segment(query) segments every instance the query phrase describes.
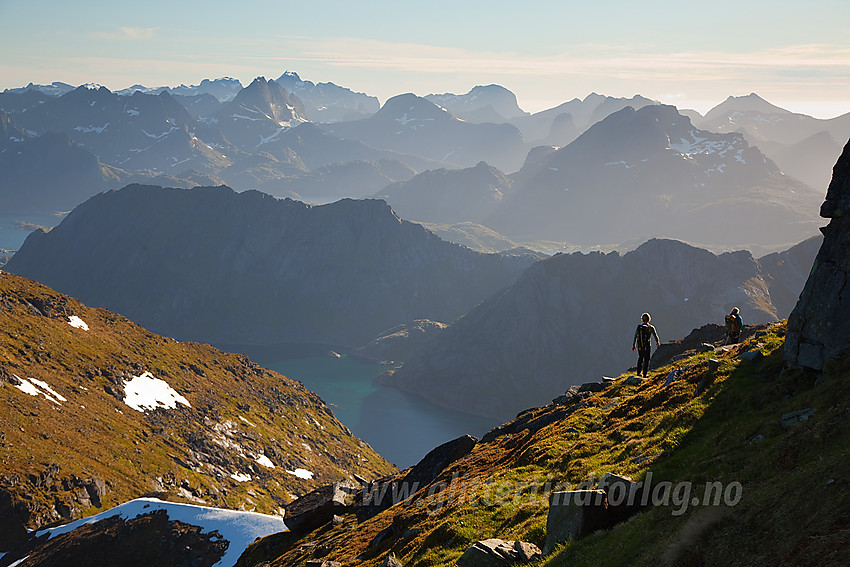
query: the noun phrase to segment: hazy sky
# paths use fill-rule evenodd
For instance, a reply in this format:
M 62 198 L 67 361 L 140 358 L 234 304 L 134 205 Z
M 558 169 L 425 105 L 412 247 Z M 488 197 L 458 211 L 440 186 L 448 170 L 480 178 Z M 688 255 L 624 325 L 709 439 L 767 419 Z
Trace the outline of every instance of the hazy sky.
M 247 84 L 258 75 L 272 80 L 288 70 L 315 82 L 329 81 L 385 99 L 398 93 L 465 93 L 477 85 L 497 83 L 515 92 L 523 110 L 537 111 L 592 92 L 614 96 L 640 95 L 704 112 L 730 95 L 755 93 L 785 108 L 826 118 L 850 111 L 850 0 L 713 0 L 706 2 L 643 2 L 612 0 L 498 2 L 473 0 L 415 2 L 374 0 L 247 0 L 227 2 L 184 0 L 129 2 L 110 0 L 0 0 L 0 89 L 57 81 L 73 84 L 98 83 L 114 90 L 140 83 L 149 86 L 197 84 L 203 79 L 231 76 Z

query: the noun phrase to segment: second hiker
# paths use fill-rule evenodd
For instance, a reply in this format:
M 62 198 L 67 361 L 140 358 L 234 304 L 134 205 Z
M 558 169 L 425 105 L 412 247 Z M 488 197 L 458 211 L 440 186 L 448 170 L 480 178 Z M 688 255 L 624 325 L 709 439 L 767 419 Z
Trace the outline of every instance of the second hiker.
M 730 313 L 725 317 L 726 333 L 729 344 L 735 344 L 740 342 L 740 337 L 743 326 L 743 321 L 741 316 L 740 316 L 738 307 L 733 307 Z
M 637 328 L 634 335 L 632 349 L 634 352 L 637 348 L 638 357 L 637 371 L 639 376 L 642 373 L 643 377 L 647 377 L 650 358 L 651 344 L 651 337 L 655 339 L 657 348 L 660 344 L 658 335 L 654 326 L 650 324 L 651 316 L 647 313 L 643 313 L 641 317 L 642 322 Z

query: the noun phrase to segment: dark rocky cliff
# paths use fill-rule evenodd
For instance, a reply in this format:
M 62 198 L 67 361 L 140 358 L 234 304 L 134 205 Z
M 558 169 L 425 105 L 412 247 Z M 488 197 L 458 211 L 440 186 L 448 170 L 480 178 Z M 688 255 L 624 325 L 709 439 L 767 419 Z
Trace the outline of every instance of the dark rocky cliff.
M 821 208 L 821 216 L 831 220 L 823 229 L 824 241 L 817 255 L 813 269 L 794 310 L 789 318 L 785 349 L 785 357 L 789 362 L 821 371 L 829 360 L 850 353 L 850 295 L 845 288 L 850 274 L 850 172 L 850 140 L 833 169 L 833 177 L 828 189 L 826 199 Z

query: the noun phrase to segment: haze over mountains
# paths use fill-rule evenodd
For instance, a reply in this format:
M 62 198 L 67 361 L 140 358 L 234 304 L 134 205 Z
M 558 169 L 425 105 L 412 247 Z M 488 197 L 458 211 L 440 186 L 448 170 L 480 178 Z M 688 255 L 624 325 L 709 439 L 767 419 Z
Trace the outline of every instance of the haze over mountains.
M 176 337 L 220 344 L 318 343 L 351 347 L 361 346 L 386 329 L 418 319 L 453 321 L 482 300 L 513 282 L 538 256 L 527 255 L 482 254 L 442 240 L 418 225 L 399 219 L 384 202 L 373 200 L 346 200 L 315 207 L 291 200 L 279 200 L 255 191 L 236 193 L 226 186 L 186 190 L 137 185 L 96 196 L 74 210 L 51 232 L 35 231 L 5 269 L 29 277 L 98 306 L 107 306 L 158 332 Z
M 724 314 L 737 305 L 747 325 L 785 319 L 793 308 L 822 239 L 813 238 L 785 252 L 758 259 L 743 251 L 718 255 L 676 241 L 651 240 L 630 253 L 561 254 L 539 262 L 529 268 L 517 282 L 502 293 L 483 302 L 411 355 L 402 367 L 387 378 L 388 383 L 442 405 L 486 416 L 508 418 L 520 410 L 544 404 L 569 385 L 599 380 L 602 375 L 617 375 L 634 364 L 635 357 L 629 348 L 642 311 L 650 311 L 663 341 L 679 339 L 707 322 L 722 323 Z
M 257 189 L 277 196 L 322 202 L 375 195 L 389 199 L 403 217 L 433 223 L 476 223 L 513 241 L 559 241 L 568 245 L 616 245 L 653 236 L 684 239 L 707 246 L 757 246 L 780 249 L 813 234 L 817 221 L 811 216 L 844 136 L 850 137 L 850 114 L 824 121 L 789 112 L 752 95 L 730 98 L 702 117 L 693 111 L 657 110 L 660 104 L 642 96 L 615 98 L 594 93 L 534 114 L 522 111 L 513 93 L 498 85 L 477 86 L 465 94 L 397 95 L 381 106 L 375 98 L 331 83 L 314 83 L 288 71 L 273 81 L 260 77 L 244 88 L 237 80 L 225 78 L 171 88 L 136 85 L 113 93 L 100 86 L 36 85 L 1 92 L 0 198 L 12 213 L 65 211 L 103 189 L 116 189 L 133 182 L 181 187 L 226 184 L 238 191 Z M 754 218 L 752 204 L 767 199 L 773 204 Z M 403 189 L 398 186 L 417 174 L 426 175 Z M 474 171 L 456 178 L 452 172 L 468 168 Z M 619 228 L 599 234 L 600 225 Z

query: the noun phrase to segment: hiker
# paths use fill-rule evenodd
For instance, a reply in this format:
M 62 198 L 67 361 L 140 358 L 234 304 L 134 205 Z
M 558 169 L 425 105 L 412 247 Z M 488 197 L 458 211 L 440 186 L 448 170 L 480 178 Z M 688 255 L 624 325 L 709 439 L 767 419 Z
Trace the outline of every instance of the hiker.
M 738 307 L 733 307 L 730 313 L 725 317 L 726 333 L 729 344 L 735 344 L 740 342 L 740 337 L 743 326 L 743 321 L 741 316 L 740 316 Z
M 650 324 L 651 316 L 647 313 L 643 313 L 641 317 L 642 322 L 637 328 L 634 335 L 632 349 L 633 351 L 637 350 L 639 356 L 637 366 L 638 376 L 642 373 L 643 377 L 647 377 L 650 358 L 650 352 L 651 338 L 654 337 L 656 344 L 656 348 L 661 345 L 655 327 Z

